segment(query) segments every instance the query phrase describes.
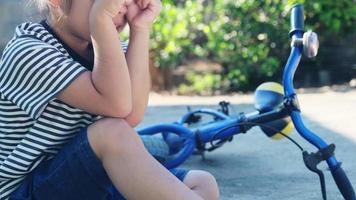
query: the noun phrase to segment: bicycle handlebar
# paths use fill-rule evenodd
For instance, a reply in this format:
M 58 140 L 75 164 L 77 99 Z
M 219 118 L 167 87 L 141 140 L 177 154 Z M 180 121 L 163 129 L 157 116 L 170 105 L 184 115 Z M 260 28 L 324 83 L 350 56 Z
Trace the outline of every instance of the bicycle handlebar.
M 291 54 L 285 67 L 285 70 L 283 76 L 283 82 L 284 90 L 286 98 L 288 98 L 298 104 L 293 84 L 293 78 L 296 70 L 300 61 L 302 53 L 302 46 L 292 46 Z M 341 163 L 336 160 L 335 156 L 331 156 L 326 160 L 329 167 L 331 171 L 333 177 L 341 193 L 346 200 L 356 200 L 355 193 L 353 188 L 347 176 L 344 171 L 341 167 Z M 295 127 L 300 135 L 308 141 L 319 149 L 327 148 L 327 143 L 322 140 L 322 139 L 305 127 L 305 126 L 302 120 L 301 114 L 299 109 L 295 109 L 290 111 L 290 115 Z M 303 5 L 297 4 L 292 7 L 291 16 L 291 30 L 289 34 L 290 38 L 294 39 L 298 39 L 303 37 L 304 29 L 304 22 Z
M 297 4 L 292 7 L 291 16 L 291 27 L 290 34 L 289 32 L 290 37 L 297 31 L 305 32 L 304 31 L 304 12 L 303 5 L 299 4 Z
M 340 166 L 339 167 L 334 169 L 335 170 L 331 170 L 332 175 L 341 193 L 346 200 L 356 200 L 356 198 L 354 190 L 348 178 L 340 164 Z

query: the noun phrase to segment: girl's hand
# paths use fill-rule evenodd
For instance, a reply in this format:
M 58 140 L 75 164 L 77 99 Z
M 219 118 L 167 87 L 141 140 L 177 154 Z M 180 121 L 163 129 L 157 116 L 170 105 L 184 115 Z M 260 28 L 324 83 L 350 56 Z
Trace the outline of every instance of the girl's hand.
M 111 19 L 115 17 L 119 12 L 123 6 L 127 6 L 131 4 L 132 2 L 132 0 L 94 0 L 94 2 L 91 11 L 91 15 L 102 16 L 102 15 L 110 17 Z
M 154 21 L 161 11 L 162 5 L 160 0 L 134 0 L 134 2 L 133 2 L 127 6 L 128 11 L 127 12 L 127 19 L 131 29 L 142 29 L 149 30 Z
M 151 0 L 135 0 L 135 1 L 140 8 L 143 9 L 147 8 L 147 7 L 149 4 Z

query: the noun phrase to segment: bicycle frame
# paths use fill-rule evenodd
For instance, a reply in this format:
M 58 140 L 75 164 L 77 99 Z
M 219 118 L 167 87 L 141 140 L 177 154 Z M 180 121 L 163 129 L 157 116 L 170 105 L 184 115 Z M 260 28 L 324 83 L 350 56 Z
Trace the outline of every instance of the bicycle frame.
M 138 131 L 140 135 L 152 135 L 158 133 L 174 133 L 178 137 L 170 139 L 173 143 L 175 142 L 180 143 L 181 147 L 164 165 L 168 168 L 173 168 L 178 166 L 188 159 L 198 145 L 208 143 L 217 140 L 225 140 L 234 135 L 245 132 L 257 124 L 272 121 L 290 116 L 297 131 L 300 135 L 319 150 L 322 151 L 330 147 L 326 142 L 306 127 L 302 119 L 296 94 L 294 90 L 293 81 L 294 75 L 301 58 L 303 50 L 303 45 L 298 44 L 293 41 L 299 40 L 303 38 L 304 28 L 304 22 L 303 5 L 297 4 L 292 7 L 290 37 L 292 40 L 292 45 L 291 52 L 283 73 L 283 83 L 285 98 L 283 106 L 271 111 L 262 113 L 258 112 L 247 114 L 243 114 L 237 117 L 231 117 L 220 112 L 208 109 L 202 109 L 188 113 L 172 124 L 160 124 L 145 128 Z M 325 158 L 337 185 L 344 198 L 348 200 L 356 200 L 355 193 L 351 184 L 342 168 L 340 163 L 333 154 Z M 209 124 L 190 129 L 184 126 L 190 116 L 199 113 L 207 114 L 215 117 L 216 121 Z
M 246 132 L 247 131 L 258 124 L 272 121 L 284 118 L 288 116 L 288 110 L 284 107 L 279 107 L 281 108 L 262 113 L 256 112 L 245 114 L 244 113 L 237 117 L 231 117 L 215 110 L 207 109 L 202 109 L 191 112 L 188 113 L 172 124 L 161 124 L 155 125 L 138 130 L 139 135 L 151 135 L 159 133 L 172 133 L 178 135 L 175 137 L 171 136 L 166 141 L 171 143 L 170 147 L 179 147 L 179 153 L 177 153 L 166 162 L 163 164 L 168 168 L 174 168 L 180 165 L 191 156 L 198 144 L 203 144 L 221 140 L 225 140 L 237 134 Z M 217 118 L 219 120 L 212 123 L 195 128 L 190 129 L 183 126 L 189 117 L 190 116 L 198 113 L 202 113 L 210 115 Z

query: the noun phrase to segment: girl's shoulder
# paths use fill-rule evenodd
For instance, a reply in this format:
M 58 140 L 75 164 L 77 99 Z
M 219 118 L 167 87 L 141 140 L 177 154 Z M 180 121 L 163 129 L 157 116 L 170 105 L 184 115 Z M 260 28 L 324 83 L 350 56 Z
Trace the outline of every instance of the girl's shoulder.
M 44 32 L 43 31 L 45 30 L 43 26 L 39 23 L 31 22 L 25 22 L 19 25 L 15 28 L 15 33 L 14 37 L 21 37 L 28 36 L 33 37 L 31 36 L 36 36 L 40 37 Z
M 3 98 L 15 104 L 29 115 L 33 119 L 38 119 L 48 104 L 50 102 L 79 75 L 87 70 L 77 62 L 70 57 L 60 44 L 41 24 L 35 23 L 23 23 L 16 28 L 16 32 L 13 38 L 4 50 L 0 62 L 0 92 Z
M 19 49 L 23 50 L 31 51 L 45 48 L 54 50 L 67 56 L 69 56 L 59 41 L 40 23 L 28 22 L 24 22 L 16 27 L 14 35 L 10 41 L 8 42 L 3 51 L 3 58 L 5 54 L 11 54 Z

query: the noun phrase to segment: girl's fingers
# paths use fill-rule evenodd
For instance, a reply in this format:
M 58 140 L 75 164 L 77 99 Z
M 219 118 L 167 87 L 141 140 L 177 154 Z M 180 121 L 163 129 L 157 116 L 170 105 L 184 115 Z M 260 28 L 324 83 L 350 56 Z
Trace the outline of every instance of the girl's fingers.
M 142 10 L 147 8 L 148 6 L 151 2 L 151 0 L 136 0 L 137 5 L 141 8 L 139 9 L 143 9 Z
M 144 9 L 146 9 L 151 2 L 151 1 L 155 1 L 153 0 L 143 0 L 144 2 Z
M 132 0 L 125 0 L 124 3 L 127 7 L 129 5 L 134 1 Z

